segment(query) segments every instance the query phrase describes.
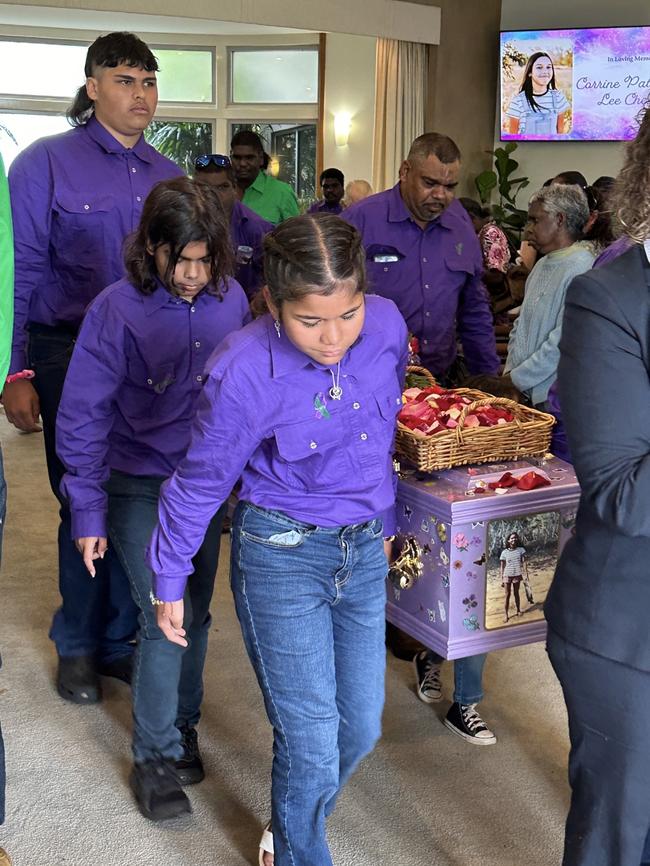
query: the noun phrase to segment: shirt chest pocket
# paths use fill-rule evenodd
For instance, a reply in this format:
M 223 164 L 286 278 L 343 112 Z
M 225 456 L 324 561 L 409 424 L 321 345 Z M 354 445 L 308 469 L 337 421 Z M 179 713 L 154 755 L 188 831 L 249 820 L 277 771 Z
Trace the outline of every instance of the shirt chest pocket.
M 475 265 L 471 258 L 461 250 L 460 254 L 457 249 L 452 253 L 448 253 L 445 257 L 445 265 L 450 275 L 451 284 L 457 292 L 461 291 L 468 279 L 472 279 L 475 275 Z
M 405 256 L 396 247 L 376 244 L 368 246 L 366 253 L 366 266 L 370 290 L 378 293 L 385 297 L 393 298 L 399 296 L 399 284 L 405 269 Z
M 385 467 L 385 457 L 392 453 L 397 417 L 402 405 L 401 390 L 396 377 L 394 382 L 385 383 L 373 392 L 373 405 L 375 409 L 374 425 L 378 459 L 376 463 L 378 471 L 383 472 Z
M 346 449 L 346 436 L 341 420 L 333 416 L 329 419 L 320 419 L 304 421 L 278 427 L 273 432 L 275 443 L 280 460 L 279 470 L 289 485 L 301 489 L 309 490 L 340 487 L 349 473 L 350 464 Z
M 53 242 L 59 253 L 64 253 L 67 245 L 78 259 L 82 254 L 92 254 L 94 249 L 97 258 L 97 248 L 103 244 L 106 234 L 112 227 L 114 232 L 118 228 L 116 224 L 115 213 L 116 201 L 113 195 L 98 195 L 60 191 L 56 194 L 54 207 L 55 215 L 52 228 Z
M 148 364 L 140 359 L 132 359 L 128 366 L 129 371 L 130 389 L 132 397 L 130 401 L 130 413 L 135 417 L 155 416 L 157 407 L 159 408 L 164 398 L 169 396 L 171 386 L 176 380 L 176 365 L 172 363 L 157 364 L 153 363 Z

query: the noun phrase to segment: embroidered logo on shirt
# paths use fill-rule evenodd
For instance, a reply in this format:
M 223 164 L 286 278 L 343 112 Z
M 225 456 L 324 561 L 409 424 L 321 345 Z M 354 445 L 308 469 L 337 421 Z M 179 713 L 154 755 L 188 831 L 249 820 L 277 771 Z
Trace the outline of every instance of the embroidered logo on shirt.
M 316 417 L 319 418 L 330 419 L 330 414 L 327 408 L 327 402 L 323 392 L 319 392 L 314 399 L 314 406 Z
M 462 255 L 463 245 L 463 244 L 464 243 L 460 242 L 455 245 L 455 248 L 458 256 Z

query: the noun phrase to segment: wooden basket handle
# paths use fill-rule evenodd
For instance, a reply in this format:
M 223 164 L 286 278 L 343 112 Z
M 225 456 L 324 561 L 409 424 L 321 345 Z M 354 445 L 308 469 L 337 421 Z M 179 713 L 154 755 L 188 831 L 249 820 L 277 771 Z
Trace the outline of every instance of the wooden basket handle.
M 415 365 L 408 365 L 407 368 L 407 374 L 412 373 L 421 376 L 425 378 L 433 385 L 437 385 L 435 378 L 428 369 L 421 366 Z
M 517 416 L 517 409 L 521 408 L 519 404 L 507 398 L 492 397 L 492 398 L 475 401 L 468 405 L 464 406 L 458 419 L 458 424 L 454 431 L 456 435 L 458 442 L 462 444 L 462 437 L 465 420 L 468 414 L 472 414 L 476 409 L 499 406 L 506 408 L 514 415 L 513 420 L 517 427 L 521 426 L 520 420 Z

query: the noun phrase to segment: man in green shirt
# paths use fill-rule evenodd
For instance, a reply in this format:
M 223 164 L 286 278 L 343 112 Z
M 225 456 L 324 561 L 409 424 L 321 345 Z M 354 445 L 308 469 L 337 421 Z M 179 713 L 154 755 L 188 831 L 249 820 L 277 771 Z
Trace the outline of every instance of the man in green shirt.
M 299 214 L 299 206 L 293 189 L 287 184 L 265 173 L 262 169 L 264 162 L 264 153 L 261 140 L 255 132 L 243 130 L 234 135 L 231 142 L 231 159 L 238 186 L 238 195 L 244 204 L 270 223 L 277 224 L 288 218 Z
M 13 239 L 9 192 L 2 158 L 0 155 L 0 390 L 2 390 L 8 371 L 10 358 L 13 327 Z M 5 772 L 4 747 L 1 728 L 0 729 L 0 824 L 4 823 L 5 807 Z M 6 508 L 6 487 L 2 459 L 2 453 L 0 448 L 0 555 L 2 546 L 2 534 L 4 527 Z M 0 847 L 0 866 L 10 866 L 11 860 L 4 849 Z

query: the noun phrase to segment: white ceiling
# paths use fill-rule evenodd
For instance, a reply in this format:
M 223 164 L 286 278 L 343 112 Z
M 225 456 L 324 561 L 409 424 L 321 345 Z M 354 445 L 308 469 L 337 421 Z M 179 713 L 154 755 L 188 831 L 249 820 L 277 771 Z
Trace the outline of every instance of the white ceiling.
M 272 26 L 166 16 L 84 10 L 7 4 L 0 2 L 0 25 L 27 26 L 51 28 L 63 28 L 104 31 L 126 30 L 139 33 L 171 33 L 229 35 L 295 34 L 299 32 L 311 32 Z

